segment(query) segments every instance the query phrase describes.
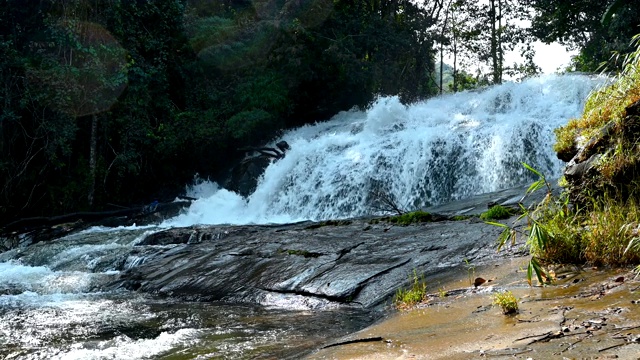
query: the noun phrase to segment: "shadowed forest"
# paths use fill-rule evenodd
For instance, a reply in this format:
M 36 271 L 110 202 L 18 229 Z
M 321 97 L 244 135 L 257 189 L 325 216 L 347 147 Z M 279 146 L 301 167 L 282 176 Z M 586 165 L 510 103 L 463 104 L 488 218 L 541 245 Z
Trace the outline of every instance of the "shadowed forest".
M 104 210 L 173 199 L 194 176 L 218 178 L 245 154 L 239 148 L 264 144 L 286 129 L 325 120 L 339 112 L 355 107 L 366 108 L 377 96 L 398 95 L 406 104 L 446 92 L 470 89 L 538 74 L 531 45 L 532 41 L 558 42 L 580 51 L 567 71 L 618 72 L 640 22 L 640 3 L 623 1 L 489 0 L 480 3 L 468 0 L 222 0 L 0 0 L 0 225 L 19 218 L 92 210 Z M 504 60 L 505 51 L 520 51 L 523 62 L 509 65 Z M 449 76 L 444 82 L 443 59 Z

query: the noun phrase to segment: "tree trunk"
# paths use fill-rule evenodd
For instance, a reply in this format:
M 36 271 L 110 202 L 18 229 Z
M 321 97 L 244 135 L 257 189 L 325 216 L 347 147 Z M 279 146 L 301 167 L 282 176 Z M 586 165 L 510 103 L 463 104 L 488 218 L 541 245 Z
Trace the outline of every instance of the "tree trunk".
M 443 92 L 443 56 L 444 46 L 443 42 L 441 42 L 440 47 L 440 64 L 439 83 L 439 94 L 442 94 Z
M 89 207 L 93 207 L 95 189 L 96 179 L 96 171 L 97 143 L 97 138 L 98 116 L 95 114 L 92 115 L 91 130 L 90 145 L 89 168 L 89 183 L 88 196 L 87 198 Z
M 457 66 L 457 38 L 458 40 L 457 31 L 457 24 L 455 16 L 455 12 L 452 12 L 452 41 L 453 63 L 453 81 L 452 90 L 454 93 L 458 91 Z
M 498 0 L 498 26 L 497 35 L 498 57 L 498 73 L 499 77 L 498 78 L 500 84 L 502 81 L 502 76 L 504 68 L 503 64 L 504 60 L 502 41 L 503 26 L 502 25 L 502 0 Z
M 446 9 L 445 17 L 440 36 L 440 75 L 439 82 L 440 94 L 444 93 L 443 92 L 443 68 L 444 70 L 443 63 L 444 41 L 444 35 L 447 27 L 450 9 L 451 5 L 451 0 Z M 440 5 L 443 6 L 444 4 L 444 0 Z
M 491 24 L 491 51 L 493 83 L 498 85 L 500 82 L 498 64 L 497 35 L 496 20 L 496 0 L 490 0 L 490 11 L 489 15 Z

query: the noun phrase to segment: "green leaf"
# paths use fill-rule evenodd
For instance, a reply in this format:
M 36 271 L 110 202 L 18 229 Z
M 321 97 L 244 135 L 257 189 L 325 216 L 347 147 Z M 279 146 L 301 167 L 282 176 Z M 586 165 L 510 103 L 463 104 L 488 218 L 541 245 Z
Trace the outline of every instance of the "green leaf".
M 540 189 L 545 187 L 545 182 L 544 178 L 542 178 L 537 181 L 531 184 L 528 189 L 527 188 L 526 194 L 529 194 L 535 192 Z
M 631 249 L 635 249 L 640 250 L 640 239 L 639 237 L 635 237 L 630 240 L 628 245 L 624 251 L 624 255 L 625 254 Z
M 544 178 L 544 176 L 539 172 L 526 163 L 524 162 L 522 162 L 522 165 L 527 169 L 532 172 L 536 175 L 541 178 Z
M 498 238 L 498 245 L 497 252 L 499 252 L 509 238 L 512 233 L 512 231 L 510 228 L 506 227 L 502 232 Z
M 529 237 L 529 243 L 536 245 L 538 249 L 543 250 L 547 247 L 548 244 L 549 234 L 539 223 L 534 221 L 531 226 Z
M 533 269 L 532 262 L 530 261 L 528 266 L 527 273 L 527 279 L 529 286 L 532 286 L 532 281 Z
M 486 224 L 499 227 L 510 229 L 511 228 L 507 225 L 500 223 L 495 222 L 485 221 Z
M 525 217 L 529 216 L 529 212 L 524 206 L 522 203 L 520 203 L 518 204 L 522 212 L 522 214 L 518 217 L 516 221 L 520 221 L 521 220 Z
M 535 273 L 538 281 L 541 284 L 545 284 L 543 277 L 548 279 L 549 278 L 547 274 L 535 257 L 532 257 L 529 263 L 528 272 L 527 274 L 528 278 L 528 282 L 531 287 L 532 283 L 532 273 Z

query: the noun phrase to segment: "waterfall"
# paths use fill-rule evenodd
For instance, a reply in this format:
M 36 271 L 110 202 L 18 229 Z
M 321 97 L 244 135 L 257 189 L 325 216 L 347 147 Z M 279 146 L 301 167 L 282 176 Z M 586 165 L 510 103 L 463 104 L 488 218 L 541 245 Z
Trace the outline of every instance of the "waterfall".
M 381 97 L 367 110 L 342 112 L 328 121 L 292 130 L 282 136 L 291 146 L 284 159 L 274 162 L 267 168 L 254 193 L 245 199 L 214 184 L 200 183 L 191 188 L 193 195 L 201 195 L 186 213 L 166 222 L 164 226 L 184 226 L 194 224 L 221 224 L 272 223 L 352 217 L 376 213 L 378 198 L 372 194 L 385 193 L 402 208 L 411 210 L 511 187 L 532 180 L 531 174 L 520 164 L 524 161 L 551 178 L 560 176 L 563 164 L 553 153 L 554 129 L 581 115 L 587 95 L 606 79 L 579 75 L 548 75 L 527 80 L 521 83 L 509 83 L 480 90 L 447 95 L 405 106 L 395 97 Z

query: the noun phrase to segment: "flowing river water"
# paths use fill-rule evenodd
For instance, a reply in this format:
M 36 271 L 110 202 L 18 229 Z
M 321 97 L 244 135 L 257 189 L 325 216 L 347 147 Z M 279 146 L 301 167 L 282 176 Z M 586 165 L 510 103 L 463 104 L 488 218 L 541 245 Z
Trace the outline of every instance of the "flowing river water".
M 605 80 L 577 75 L 534 78 L 519 84 L 510 83 L 479 91 L 447 95 L 404 107 L 395 97 L 381 98 L 366 111 L 343 112 L 326 122 L 289 131 L 281 137 L 292 146 L 285 158 L 268 166 L 253 194 L 246 199 L 204 180 L 189 187 L 187 194 L 198 198 L 184 213 L 157 226 L 108 229 L 95 228 L 53 241 L 0 253 L 0 359 L 135 359 L 296 358 L 334 338 L 359 330 L 377 316 L 368 311 L 342 308 L 317 311 L 308 308 L 264 307 L 240 304 L 186 302 L 123 290 L 105 292 L 104 285 L 114 280 L 120 272 L 144 264 L 145 253 L 131 249 L 148 234 L 162 229 L 200 224 L 261 224 L 356 217 L 376 213 L 376 199 L 369 195 L 377 191 L 386 192 L 404 208 L 419 208 L 506 188 L 530 180 L 520 162 L 526 162 L 551 177 L 560 175 L 562 165 L 551 149 L 553 129 L 580 115 L 589 92 Z

